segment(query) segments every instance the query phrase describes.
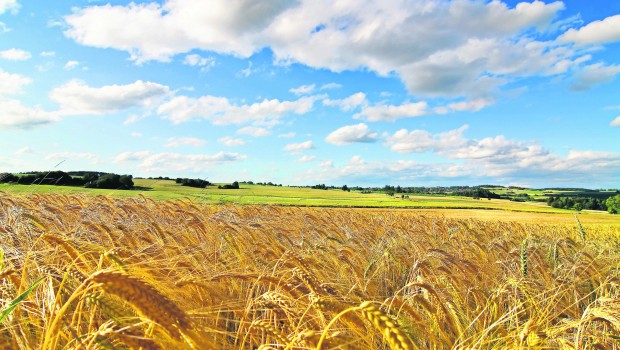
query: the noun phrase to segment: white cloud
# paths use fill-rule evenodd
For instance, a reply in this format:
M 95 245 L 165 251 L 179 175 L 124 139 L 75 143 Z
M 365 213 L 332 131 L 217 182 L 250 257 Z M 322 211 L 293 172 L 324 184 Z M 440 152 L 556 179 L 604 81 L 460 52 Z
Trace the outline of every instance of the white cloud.
M 293 138 L 297 135 L 296 134 L 295 132 L 287 132 L 289 133 L 279 134 L 278 137 L 281 138 Z
M 588 44 L 598 44 L 617 41 L 620 41 L 620 15 L 613 15 L 615 16 L 608 17 L 602 20 L 594 21 L 579 29 L 570 29 L 557 39 L 561 41 L 568 42 L 572 42 L 583 45 Z
M 423 116 L 428 114 L 427 109 L 429 105 L 425 102 L 417 102 L 415 103 L 409 102 L 399 105 L 377 105 L 364 107 L 359 113 L 355 114 L 354 118 L 359 119 L 364 119 L 372 122 L 383 121 L 394 121 L 398 119 Z
M 42 51 L 41 53 L 40 51 L 40 56 L 43 57 L 53 57 L 57 54 L 53 51 Z
M 143 135 L 142 133 L 138 132 L 132 132 L 130 135 L 130 136 L 135 137 L 142 137 Z
M 196 66 L 201 67 L 201 71 L 205 72 L 216 65 L 216 58 L 210 56 L 208 57 L 203 57 L 197 54 L 190 54 L 185 56 L 183 64 L 192 66 Z
M 167 61 L 171 56 L 196 48 L 244 57 L 248 57 L 262 46 L 262 33 L 275 17 L 295 3 L 284 0 L 277 0 L 266 3 L 247 0 L 223 1 L 213 1 L 207 6 L 200 0 L 184 0 L 182 1 L 166 1 L 162 6 L 154 3 L 138 4 L 132 3 L 127 6 L 94 6 L 75 10 L 73 14 L 64 18 L 70 28 L 64 34 L 81 44 L 96 47 L 109 47 L 129 52 L 132 59 L 139 63 L 149 60 Z
M 329 134 L 325 139 L 326 142 L 336 145 L 345 145 L 353 143 L 369 143 L 376 142 L 377 137 L 377 133 L 370 131 L 368 126 L 363 123 L 355 125 L 345 126 L 338 129 Z
M 252 126 L 248 126 L 240 129 L 235 132 L 238 134 L 245 135 L 249 135 L 255 137 L 264 137 L 269 136 L 272 134 L 271 133 L 268 129 L 259 127 Z
M 5 23 L 1 22 L 0 23 L 0 33 L 7 33 L 11 31 L 11 30 Z
M 18 94 L 23 92 L 22 87 L 32 82 L 30 78 L 17 74 L 5 72 L 0 67 L 0 97 L 10 95 Z
M 218 141 L 228 147 L 230 147 L 241 146 L 245 144 L 245 141 L 241 139 L 234 138 L 229 136 L 224 136 L 226 137 L 219 138 Z
M 477 99 L 464 101 L 448 104 L 448 108 L 453 111 L 478 111 L 496 102 L 492 99 L 486 98 L 479 98 Z
M 31 53 L 20 49 L 13 48 L 2 51 L 0 51 L 0 58 L 8 60 L 21 61 L 27 60 L 31 58 L 32 57 Z
M 323 161 L 319 163 L 319 167 L 326 168 L 330 168 L 334 166 L 334 162 L 330 160 L 326 160 L 328 161 Z
M 64 69 L 67 70 L 71 70 L 75 68 L 80 64 L 79 62 L 74 60 L 70 60 L 64 65 Z
M 14 15 L 19 10 L 20 6 L 17 0 L 0 0 L 0 14 L 2 14 L 8 11 L 11 11 Z
M 150 60 L 168 61 L 174 55 L 196 49 L 247 58 L 262 48 L 269 47 L 274 53 L 276 62 L 282 64 L 301 63 L 311 67 L 340 72 L 346 70 L 366 69 L 383 76 L 394 74 L 404 82 L 411 94 L 475 98 L 485 97 L 515 78 L 536 74 L 559 74 L 568 68 L 576 52 L 563 43 L 536 41 L 554 27 L 553 19 L 565 7 L 562 2 L 521 2 L 512 8 L 500 1 L 414 1 L 404 2 L 397 0 L 354 2 L 346 1 L 315 0 L 256 2 L 248 0 L 213 0 L 205 7 L 200 0 L 169 0 L 159 4 L 153 3 L 94 6 L 77 9 L 64 19 L 69 27 L 64 34 L 83 45 L 127 51 L 133 61 L 140 63 Z M 245 73 L 251 73 L 251 65 Z
M 342 88 L 342 86 L 341 84 L 335 83 L 331 82 L 333 83 L 328 83 L 321 86 L 320 89 L 321 90 L 329 90 Z
M 212 169 L 213 167 L 227 163 L 242 161 L 246 159 L 246 156 L 236 153 L 219 152 L 213 155 L 201 154 L 160 153 L 156 153 L 149 151 L 140 151 L 136 152 L 124 152 L 115 156 L 114 163 L 135 163 L 138 169 L 151 173 L 159 173 L 170 172 L 170 169 L 180 172 L 186 171 L 199 172 Z
M 283 116 L 287 114 L 296 114 L 301 115 L 309 112 L 312 108 L 316 98 L 312 97 L 303 97 L 294 101 L 281 101 L 277 99 L 265 100 L 251 104 L 237 105 L 232 104 L 226 97 L 204 96 L 197 98 L 192 98 L 184 96 L 176 96 L 158 107 L 157 112 L 163 118 L 171 121 L 176 124 L 187 122 L 193 119 L 206 119 L 217 125 L 241 124 L 246 123 L 268 123 L 279 120 Z
M 46 156 L 45 159 L 48 160 L 86 160 L 93 164 L 99 164 L 100 160 L 98 155 L 91 153 L 67 152 L 55 152 L 57 153 L 52 153 Z
M 13 129 L 27 129 L 52 123 L 59 120 L 58 116 L 54 113 L 47 112 L 37 107 L 31 108 L 32 107 L 23 106 L 18 100 L 4 100 L 0 99 L 0 129 L 8 128 Z
M 302 156 L 296 160 L 296 162 L 301 163 L 306 163 L 314 161 L 317 158 L 314 156 L 309 156 L 305 155 L 307 156 Z
M 367 105 L 366 95 L 362 92 L 358 92 L 344 99 L 339 99 L 333 100 L 327 99 L 323 100 L 323 104 L 327 106 L 335 106 L 339 107 L 342 111 L 349 111 L 353 110 L 358 107 Z
M 193 137 L 171 137 L 173 138 L 169 138 L 164 146 L 167 147 L 173 147 L 192 146 L 197 147 L 202 146 L 206 144 L 205 140 Z
M 49 95 L 50 99 L 58 103 L 61 108 L 61 114 L 68 115 L 99 115 L 135 107 L 152 107 L 164 97 L 170 94 L 170 90 L 167 86 L 151 82 L 144 82 L 140 80 L 130 84 L 122 85 L 108 85 L 100 87 L 90 87 L 83 82 L 78 80 L 72 80 L 67 83 L 52 90 Z
M 291 88 L 289 91 L 294 94 L 299 96 L 300 95 L 306 95 L 311 93 L 315 90 L 316 86 L 315 84 L 310 84 L 312 85 L 303 85 L 296 88 Z
M 606 65 L 602 63 L 597 63 L 595 64 L 585 66 L 582 71 L 578 72 L 575 77 L 574 81 L 570 88 L 574 91 L 584 91 L 590 89 L 596 85 L 613 81 L 616 75 L 620 73 L 620 65 Z
M 610 122 L 610 126 L 620 126 L 620 116 L 617 117 L 613 120 Z
M 304 142 L 298 143 L 294 143 L 288 144 L 283 148 L 284 150 L 292 153 L 295 154 L 299 153 L 300 151 L 314 149 L 314 145 L 312 141 L 309 140 Z
M 30 147 L 26 146 L 26 147 L 21 148 L 15 151 L 15 154 L 20 155 L 29 154 L 33 154 L 34 152 L 34 150 Z

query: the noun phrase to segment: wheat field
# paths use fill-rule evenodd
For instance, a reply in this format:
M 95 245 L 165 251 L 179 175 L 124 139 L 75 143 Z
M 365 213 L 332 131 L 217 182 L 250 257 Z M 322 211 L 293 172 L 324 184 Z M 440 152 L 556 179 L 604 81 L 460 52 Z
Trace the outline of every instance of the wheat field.
M 0 349 L 498 349 L 502 348 L 569 349 L 620 349 L 620 225 L 588 224 L 559 225 L 449 218 L 408 211 L 376 211 L 266 206 L 206 205 L 187 200 L 157 201 L 142 196 L 126 199 L 59 194 L 15 195 L 0 193 L 0 290 L 2 301 Z

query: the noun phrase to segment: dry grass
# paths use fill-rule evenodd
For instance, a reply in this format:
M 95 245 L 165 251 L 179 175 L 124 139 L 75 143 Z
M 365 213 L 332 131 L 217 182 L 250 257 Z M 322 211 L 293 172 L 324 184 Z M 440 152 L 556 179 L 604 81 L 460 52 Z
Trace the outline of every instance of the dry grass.
M 620 226 L 582 223 L 582 232 L 576 223 L 557 225 L 451 218 L 412 211 L 380 211 L 257 206 L 202 205 L 186 201 L 157 202 L 144 197 L 128 199 L 58 195 L 35 195 L 27 197 L 1 195 L 0 200 L 0 290 L 3 308 L 21 295 L 25 297 L 0 325 L 0 347 L 14 349 L 256 349 L 480 349 L 503 348 L 578 349 L 619 348 L 620 332 Z M 42 276 L 45 280 L 29 292 L 29 287 Z

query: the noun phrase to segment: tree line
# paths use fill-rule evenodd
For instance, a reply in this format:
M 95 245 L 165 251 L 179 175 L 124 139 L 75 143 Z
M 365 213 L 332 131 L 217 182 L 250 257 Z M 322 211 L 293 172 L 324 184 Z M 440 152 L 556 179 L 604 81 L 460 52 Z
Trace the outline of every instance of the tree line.
M 4 173 L 0 174 L 0 183 L 9 183 L 31 185 L 46 185 L 69 186 L 80 186 L 88 188 L 111 189 L 115 189 L 128 190 L 133 188 L 134 184 L 132 175 L 121 175 L 110 173 L 91 172 L 81 171 L 70 172 L 56 171 L 51 171 L 47 172 L 36 172 L 21 174 Z

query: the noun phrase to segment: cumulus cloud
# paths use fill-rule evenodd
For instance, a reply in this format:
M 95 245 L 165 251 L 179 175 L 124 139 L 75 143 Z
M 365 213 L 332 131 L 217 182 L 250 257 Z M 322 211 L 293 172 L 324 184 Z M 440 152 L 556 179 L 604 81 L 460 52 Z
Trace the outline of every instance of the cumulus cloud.
M 339 107 L 342 111 L 349 111 L 353 110 L 358 107 L 363 106 L 367 104 L 366 95 L 362 92 L 358 92 L 346 98 L 342 99 L 333 99 L 335 100 L 327 99 L 323 99 L 323 104 L 327 106 L 335 106 Z
M 425 102 L 409 102 L 399 105 L 387 105 L 381 104 L 373 106 L 366 106 L 358 113 L 354 115 L 354 118 L 359 119 L 364 119 L 372 122 L 383 121 L 394 121 L 398 119 L 423 116 L 428 114 L 428 104 Z
M 611 127 L 612 126 L 620 126 L 620 116 L 617 117 L 613 120 L 610 122 Z
M 0 58 L 8 60 L 21 61 L 27 60 L 31 58 L 32 57 L 31 53 L 20 49 L 13 48 L 5 50 L 1 51 L 0 52 Z
M 164 146 L 167 147 L 173 147 L 192 146 L 197 147 L 202 146 L 206 144 L 206 141 L 202 139 L 193 137 L 173 137 L 169 138 Z
M 163 119 L 169 120 L 176 124 L 187 122 L 194 119 L 206 119 L 217 125 L 241 124 L 246 123 L 267 123 L 277 121 L 286 114 L 294 114 L 301 115 L 309 112 L 312 108 L 316 99 L 313 97 L 303 97 L 294 101 L 281 101 L 277 99 L 266 99 L 262 101 L 251 104 L 236 105 L 231 103 L 227 98 L 214 96 L 204 96 L 197 98 L 192 98 L 185 96 L 176 96 L 158 107 L 157 112 Z
M 100 87 L 90 87 L 83 82 L 78 80 L 72 80 L 67 83 L 52 90 L 49 95 L 50 99 L 58 103 L 61 109 L 61 114 L 66 115 L 99 115 L 135 107 L 152 107 L 164 97 L 170 94 L 170 90 L 167 86 L 151 82 L 144 82 L 140 80 L 130 84 L 122 85 L 108 85 Z
M 155 3 L 131 4 L 124 6 L 103 5 L 76 9 L 73 14 L 64 17 L 69 28 L 64 34 L 83 45 L 106 48 L 110 47 L 129 52 L 132 59 L 139 63 L 149 60 L 168 60 L 175 54 L 188 51 L 194 48 L 247 57 L 262 46 L 262 33 L 268 27 L 275 17 L 296 3 L 284 0 L 278 0 L 267 2 L 257 2 L 249 0 L 213 1 L 206 8 L 201 0 L 178 0 L 165 2 L 161 5 Z
M 376 142 L 377 137 L 377 133 L 371 132 L 368 126 L 363 123 L 355 125 L 345 126 L 338 129 L 329 134 L 325 139 L 326 142 L 336 145 L 345 145 L 355 143 L 369 143 Z
M 280 64 L 302 63 L 310 67 L 340 72 L 345 70 L 366 69 L 383 76 L 395 74 L 403 81 L 411 94 L 476 98 L 485 97 L 514 78 L 537 74 L 559 74 L 567 69 L 575 59 L 575 51 L 553 41 L 541 42 L 539 33 L 554 27 L 553 21 L 558 12 L 565 8 L 562 2 L 522 2 L 511 8 L 502 1 L 409 1 L 405 3 L 398 0 L 356 2 L 320 0 L 254 2 L 249 0 L 213 0 L 207 8 L 198 0 L 169 0 L 162 3 L 133 3 L 123 6 L 104 5 L 84 7 L 65 17 L 67 28 L 65 35 L 83 45 L 127 51 L 136 63 L 152 60 L 168 61 L 174 55 L 196 49 L 247 58 L 262 48 L 269 47 Z
M 300 151 L 314 149 L 315 147 L 312 141 L 309 140 L 304 142 L 298 143 L 294 143 L 288 144 L 283 148 L 284 150 L 292 153 L 295 154 L 299 153 Z
M 620 15 L 613 15 L 615 16 L 608 17 L 602 20 L 594 21 L 578 29 L 571 28 L 568 31 L 558 38 L 560 41 L 569 42 L 573 42 L 581 45 L 590 44 L 600 44 L 609 42 L 620 41 Z
M 404 154 L 430 152 L 447 159 L 466 161 L 462 165 L 470 170 L 460 175 L 467 176 L 480 172 L 490 176 L 500 176 L 522 172 L 531 172 L 539 175 L 556 173 L 561 171 L 576 172 L 588 172 L 588 164 L 592 164 L 597 170 L 591 173 L 604 172 L 620 167 L 620 154 L 574 150 L 570 151 L 567 157 L 563 157 L 554 153 L 535 142 L 529 142 L 510 140 L 501 135 L 493 137 L 488 137 L 478 140 L 467 139 L 463 133 L 469 128 L 466 124 L 460 128 L 437 134 L 432 134 L 427 131 L 402 129 L 387 138 L 385 145 L 390 147 L 393 151 Z
M 289 91 L 294 94 L 299 96 L 300 95 L 306 95 L 311 93 L 315 90 L 316 86 L 315 84 L 310 84 L 312 85 L 303 85 L 296 88 L 291 88 Z
M 230 147 L 241 146 L 245 144 L 245 141 L 241 139 L 234 138 L 229 136 L 224 136 L 226 137 L 219 138 L 218 141 L 228 147 Z
M 170 171 L 170 169 L 175 169 L 175 171 L 186 171 L 199 172 L 212 169 L 215 166 L 227 163 L 243 161 L 247 156 L 236 153 L 219 152 L 213 155 L 201 154 L 159 153 L 148 151 L 138 151 L 136 152 L 124 152 L 117 155 L 114 159 L 114 163 L 134 163 L 138 169 L 142 170 L 149 173 L 162 173 Z

